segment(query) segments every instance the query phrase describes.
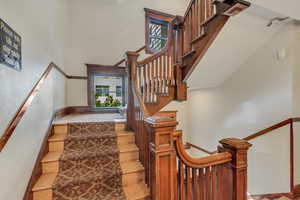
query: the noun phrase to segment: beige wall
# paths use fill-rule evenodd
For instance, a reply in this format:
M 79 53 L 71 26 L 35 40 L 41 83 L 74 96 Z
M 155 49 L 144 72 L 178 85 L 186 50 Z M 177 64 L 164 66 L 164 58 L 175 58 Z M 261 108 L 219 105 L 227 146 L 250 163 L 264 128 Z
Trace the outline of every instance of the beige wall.
M 287 25 L 274 36 L 257 50 L 231 77 L 218 87 L 205 89 L 191 90 L 187 106 L 188 110 L 188 129 L 187 140 L 212 151 L 216 149 L 219 140 L 226 137 L 236 137 L 241 138 L 270 126 L 288 118 L 293 115 L 293 70 L 298 67 L 299 56 L 296 50 L 300 42 L 298 34 L 298 29 L 293 25 Z M 281 135 L 270 139 L 262 137 L 260 140 L 254 142 L 254 146 L 251 152 L 249 161 L 250 163 L 249 174 L 252 178 L 249 181 L 249 192 L 255 194 L 273 192 L 288 192 L 287 180 L 279 181 L 275 181 L 278 172 L 280 179 L 284 177 L 286 171 L 281 171 L 289 168 L 289 162 L 283 158 L 290 157 L 286 152 L 288 138 Z M 274 174 L 274 178 L 262 180 L 259 176 L 266 170 L 270 170 L 268 175 Z M 257 168 L 263 158 L 269 161 L 268 168 Z M 286 59 L 277 59 L 277 52 L 285 49 L 286 53 Z M 265 142 L 267 154 L 261 150 Z M 276 159 L 275 154 L 280 155 L 280 161 Z M 278 163 L 283 161 L 283 165 Z
M 5 21 L 17 32 L 21 35 L 22 39 L 23 69 L 20 73 L 0 64 L 0 135 L 3 135 L 4 130 L 22 102 L 51 61 L 62 67 L 64 66 L 64 58 L 66 30 L 66 19 L 65 15 L 66 11 L 66 7 L 63 1 L 59 0 L 46 1 L 32 0 L 23 1 L 11 0 L 0 0 L 0 17 Z M 0 199 L 18 200 L 22 199 L 25 190 L 28 182 L 43 139 L 49 124 L 51 116 L 54 110 L 65 106 L 65 79 L 61 74 L 54 70 L 51 73 L 35 99 L 24 116 L 16 130 L 4 149 L 0 154 Z
M 90 0 L 86 1 L 78 0 L 69 0 L 69 7 L 71 20 L 69 25 L 70 35 L 68 43 L 66 62 L 66 69 L 69 74 L 76 75 L 86 75 L 86 68 L 84 63 L 104 64 L 113 65 L 121 59 L 126 51 L 131 50 L 136 50 L 144 45 L 144 7 L 161 10 L 173 14 L 179 14 L 183 15 L 190 0 L 100 0 Z M 79 80 L 73 80 L 68 83 L 68 93 L 67 102 L 69 106 L 78 105 L 86 105 L 86 82 Z

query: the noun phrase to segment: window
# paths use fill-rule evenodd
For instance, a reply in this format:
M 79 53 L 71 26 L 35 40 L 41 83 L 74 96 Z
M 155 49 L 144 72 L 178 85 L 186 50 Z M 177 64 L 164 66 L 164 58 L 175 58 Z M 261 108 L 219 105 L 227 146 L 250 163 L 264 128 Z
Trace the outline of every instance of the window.
M 109 86 L 103 85 L 96 85 L 96 94 L 100 96 L 109 96 Z
M 166 47 L 169 36 L 170 38 L 171 32 L 170 30 L 172 27 L 170 22 L 174 19 L 175 19 L 175 16 L 164 13 L 157 11 L 145 8 L 146 17 L 145 28 L 146 52 L 149 53 L 155 53 L 161 50 L 165 47 Z
M 160 50 L 164 48 L 167 42 L 168 38 L 168 22 L 166 22 L 150 18 L 149 27 L 149 40 L 150 40 L 149 44 L 149 48 L 153 51 L 155 52 Z
M 122 87 L 120 86 L 116 86 L 116 95 L 117 97 L 121 97 L 122 95 Z

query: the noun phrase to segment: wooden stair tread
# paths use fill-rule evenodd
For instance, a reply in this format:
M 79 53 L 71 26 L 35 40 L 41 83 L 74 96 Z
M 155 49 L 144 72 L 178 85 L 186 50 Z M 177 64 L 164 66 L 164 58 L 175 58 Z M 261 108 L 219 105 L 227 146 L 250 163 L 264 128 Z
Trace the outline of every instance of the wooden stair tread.
M 48 141 L 51 142 L 55 142 L 64 141 L 64 138 L 67 136 L 64 134 L 54 134 L 54 135 L 50 137 Z
M 51 189 L 57 175 L 56 173 L 45 173 L 47 174 L 42 174 L 42 175 L 38 180 L 34 186 L 32 190 L 33 192 L 41 190 Z
M 129 152 L 135 151 L 139 151 L 138 147 L 134 144 L 121 144 L 120 143 L 119 148 L 120 153 Z
M 139 184 L 129 185 L 125 187 L 124 186 L 124 191 L 126 196 L 128 200 L 138 200 L 143 199 L 149 196 L 150 192 L 146 185 L 146 184 L 141 183 Z
M 120 163 L 123 174 L 133 173 L 135 172 L 144 171 L 144 168 L 140 162 L 136 160 L 137 161 L 132 161 L 122 162 Z
M 42 163 L 49 162 L 58 161 L 62 153 L 63 152 L 48 152 L 44 157 L 42 160 Z

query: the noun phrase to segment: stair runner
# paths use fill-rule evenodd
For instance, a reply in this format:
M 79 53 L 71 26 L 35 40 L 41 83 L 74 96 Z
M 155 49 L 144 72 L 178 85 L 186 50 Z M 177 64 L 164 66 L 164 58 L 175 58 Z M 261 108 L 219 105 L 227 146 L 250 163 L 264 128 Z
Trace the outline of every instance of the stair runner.
M 117 139 L 117 135 L 114 129 L 114 123 L 103 122 L 105 123 L 73 123 L 69 125 L 69 133 L 65 140 L 65 144 L 63 153 L 59 161 L 59 171 L 53 186 L 53 200 L 126 200 L 122 185 L 122 173 L 119 160 L 119 153 Z

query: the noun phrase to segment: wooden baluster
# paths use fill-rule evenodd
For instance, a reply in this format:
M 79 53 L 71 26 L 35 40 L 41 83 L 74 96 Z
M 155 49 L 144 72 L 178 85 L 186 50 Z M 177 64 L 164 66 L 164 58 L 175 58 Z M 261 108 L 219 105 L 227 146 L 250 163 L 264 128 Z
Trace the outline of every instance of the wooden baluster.
M 159 59 L 157 59 L 159 58 L 155 59 L 155 71 L 156 75 L 154 76 L 156 77 L 155 80 L 155 89 L 156 101 L 158 101 L 158 96 L 157 95 L 159 91 L 159 80 L 158 75 L 159 77 L 158 72 Z
M 217 186 L 218 184 L 217 188 L 218 186 L 217 192 L 218 190 L 218 194 L 217 198 L 218 200 L 223 198 L 223 165 L 219 165 L 218 167 L 217 176 L 217 183 L 218 181 Z
M 179 196 L 180 200 L 184 200 L 185 198 L 184 199 L 185 195 L 185 189 L 184 182 L 185 182 L 184 178 L 184 174 L 183 163 L 180 161 L 178 161 L 179 165 L 178 163 L 179 170 L 178 175 L 178 179 L 179 191 L 178 189 L 179 193 Z
M 200 24 L 204 22 L 205 18 L 205 0 L 200 0 Z M 200 30 L 201 36 L 204 32 L 204 30 L 203 26 L 200 26 Z
M 200 168 L 199 171 L 198 179 L 200 180 L 198 180 L 199 184 L 199 190 L 200 194 L 199 196 L 199 200 L 205 200 L 205 185 L 203 179 L 204 181 L 204 172 L 203 168 Z
M 163 89 L 163 92 L 165 95 L 166 91 L 166 56 L 165 55 L 161 56 L 163 57 L 163 67 L 162 65 L 163 69 L 163 79 L 162 77 L 163 81 L 163 87 L 162 85 Z
M 141 70 L 142 70 L 141 66 L 138 66 L 138 79 L 139 89 L 142 96 L 143 99 L 142 88 L 142 81 Z
M 189 19 L 190 17 L 189 22 L 190 20 L 189 27 L 190 31 L 189 42 L 189 51 L 193 50 L 192 49 L 191 40 L 192 42 L 193 36 L 193 31 L 192 27 L 193 29 L 192 23 L 193 25 L 192 12 L 190 12 Z
M 206 193 L 206 198 L 207 200 L 211 200 L 211 174 L 210 167 L 206 167 L 208 168 L 205 168 L 205 177 Z
M 146 68 L 147 65 L 145 64 L 143 67 L 143 75 L 144 85 L 143 89 L 144 95 L 144 99 L 143 99 L 145 103 L 147 100 L 147 86 L 148 88 L 147 83 Z
M 170 86 L 173 86 L 174 84 L 174 63 L 173 62 L 174 60 L 172 55 L 170 55 L 169 60 L 170 58 L 169 64 L 170 62 L 170 76 L 169 83 L 170 81 Z
M 198 183 L 199 185 L 198 178 L 197 169 L 193 168 L 192 171 L 192 179 L 193 197 L 194 200 L 198 200 L 200 196 L 199 191 L 199 187 Z
M 207 13 L 206 18 L 207 20 L 210 16 L 211 12 L 211 5 L 210 0 L 206 0 L 206 10 L 207 8 L 206 15 Z
M 187 166 L 185 167 L 186 173 L 186 200 L 191 200 L 191 177 L 190 170 L 191 168 Z
M 196 30 L 195 35 L 196 33 L 195 37 L 196 39 L 199 35 L 199 0 L 196 0 L 195 3 L 195 32 Z
M 217 166 L 212 166 L 212 200 L 218 200 L 217 193 L 219 192 L 217 188 Z
M 154 102 L 155 102 L 155 91 L 154 93 L 155 86 L 154 75 L 155 65 L 154 60 L 152 60 L 151 65 L 151 101 Z
M 160 73 L 159 77 L 160 75 L 159 80 L 160 78 L 159 82 L 160 84 L 159 89 L 159 93 L 160 93 L 164 92 L 162 91 L 163 83 L 163 76 L 162 72 L 163 66 L 163 58 L 161 55 L 159 58 L 159 75 Z
M 147 102 L 151 102 L 151 80 L 150 69 L 151 71 L 150 63 L 148 63 L 147 66 Z
M 166 67 L 165 71 L 166 69 L 165 77 L 165 81 L 166 87 L 165 88 L 165 92 L 168 93 L 169 85 L 169 81 L 168 83 L 169 77 L 169 72 L 168 74 L 169 70 L 169 55 L 167 54 L 165 54 L 165 60 L 166 64 L 165 69 Z

